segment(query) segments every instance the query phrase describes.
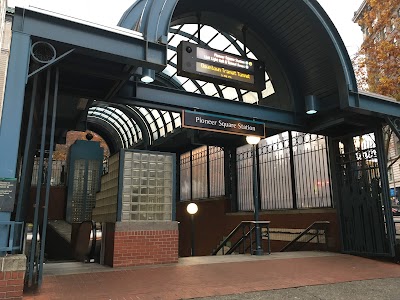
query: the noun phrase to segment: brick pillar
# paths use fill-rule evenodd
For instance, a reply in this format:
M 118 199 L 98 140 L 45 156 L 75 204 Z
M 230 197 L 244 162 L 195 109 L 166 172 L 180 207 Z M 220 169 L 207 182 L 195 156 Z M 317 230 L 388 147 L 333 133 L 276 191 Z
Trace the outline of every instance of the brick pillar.
M 115 225 L 113 267 L 120 267 L 158 264 L 175 263 L 178 261 L 178 222 L 174 221 L 145 221 L 141 222 L 117 222 Z
M 0 257 L 0 299 L 22 299 L 24 283 L 24 278 L 26 267 L 26 259 L 25 255 L 19 255 L 11 255 L 4 257 Z

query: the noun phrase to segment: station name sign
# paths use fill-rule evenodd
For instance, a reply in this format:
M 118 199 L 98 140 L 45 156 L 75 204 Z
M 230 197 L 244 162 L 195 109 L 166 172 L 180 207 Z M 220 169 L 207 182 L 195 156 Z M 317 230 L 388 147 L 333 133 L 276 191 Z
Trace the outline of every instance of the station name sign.
M 256 136 L 265 137 L 265 128 L 264 123 L 255 121 L 225 117 L 225 116 L 196 112 L 184 110 L 182 113 L 182 126 L 188 128 L 232 134 L 247 136 L 250 135 Z
M 183 41 L 178 46 L 178 75 L 214 83 L 221 84 L 247 90 L 256 91 L 261 91 L 265 89 L 265 67 L 262 62 L 231 54 L 215 50 L 202 48 L 197 45 Z

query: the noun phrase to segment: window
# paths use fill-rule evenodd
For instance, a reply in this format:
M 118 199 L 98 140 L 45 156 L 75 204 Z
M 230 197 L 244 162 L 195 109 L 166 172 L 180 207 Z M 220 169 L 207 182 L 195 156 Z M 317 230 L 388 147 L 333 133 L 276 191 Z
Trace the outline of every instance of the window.
M 396 154 L 399 155 L 400 155 L 400 141 L 397 141 L 396 144 Z
M 224 152 L 222 148 L 213 146 L 203 146 L 181 155 L 180 158 L 180 200 L 182 201 L 194 199 L 204 199 L 204 198 L 221 196 L 225 195 L 224 166 Z M 206 171 L 208 167 L 210 171 Z
M 389 182 L 392 182 L 393 180 L 393 170 L 391 166 L 388 170 L 388 178 Z

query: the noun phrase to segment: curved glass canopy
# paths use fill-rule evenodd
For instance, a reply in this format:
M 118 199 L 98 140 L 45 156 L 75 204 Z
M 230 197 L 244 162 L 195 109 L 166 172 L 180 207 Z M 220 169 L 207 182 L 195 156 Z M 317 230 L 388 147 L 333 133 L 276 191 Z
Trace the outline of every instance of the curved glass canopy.
M 236 55 L 245 56 L 251 59 L 257 59 L 253 53 L 246 47 L 238 39 L 231 35 L 217 30 L 207 25 L 200 24 L 184 24 L 172 26 L 170 29 L 167 54 L 167 65 L 165 69 L 156 75 L 156 80 L 155 84 L 161 84 L 194 93 L 235 101 L 239 101 L 257 105 L 261 99 L 265 98 L 275 93 L 272 83 L 267 73 L 265 71 L 265 78 L 266 88 L 260 92 L 249 91 L 212 83 L 191 79 L 177 75 L 177 47 L 181 41 L 188 41 L 202 46 L 203 47 L 215 49 Z M 181 117 L 179 113 L 142 107 L 125 105 L 116 107 L 116 105 L 95 101 L 93 106 L 88 110 L 88 123 L 93 118 L 107 123 L 114 128 L 118 135 L 116 138 L 120 139 L 124 148 L 131 148 L 144 139 L 144 135 L 148 136 L 148 141 L 150 145 L 156 140 L 161 137 L 165 137 L 175 129 L 181 127 Z

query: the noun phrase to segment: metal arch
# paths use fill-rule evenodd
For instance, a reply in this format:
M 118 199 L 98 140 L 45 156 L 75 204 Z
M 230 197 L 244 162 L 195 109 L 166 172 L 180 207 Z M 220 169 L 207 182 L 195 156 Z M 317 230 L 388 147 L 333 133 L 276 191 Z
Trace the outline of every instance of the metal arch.
M 245 55 L 247 54 L 245 50 L 240 47 L 234 40 L 231 35 L 227 34 L 224 32 L 219 32 L 229 41 L 230 41 L 233 46 L 238 50 L 241 55 Z
M 120 134 L 120 132 L 110 123 L 108 119 L 104 118 L 104 116 L 90 116 L 91 119 L 95 119 L 101 121 L 103 125 L 104 124 L 105 124 L 109 125 L 106 127 L 111 128 L 112 128 L 112 131 L 117 134 L 115 135 L 114 133 L 113 135 L 116 140 L 120 141 L 120 143 L 118 143 L 120 147 L 120 149 L 123 148 L 127 148 L 127 147 L 124 143 L 124 141 Z M 115 137 L 118 136 L 118 138 Z
M 151 124 L 153 124 L 155 125 L 156 130 L 157 134 L 157 138 L 154 138 L 154 135 L 153 137 L 153 139 L 154 141 L 160 138 L 160 131 L 158 127 L 155 119 L 153 114 L 152 113 L 152 108 L 140 107 L 146 110 L 148 115 L 151 117 L 152 121 L 151 123 L 149 121 L 149 129 L 152 135 L 153 135 L 155 134 L 154 133 L 151 128 Z M 148 121 L 145 115 L 144 118 L 146 119 L 147 123 Z M 137 110 L 140 112 L 140 109 Z M 138 108 L 140 108 L 139 107 L 135 107 Z
M 123 129 L 123 125 L 118 119 L 114 118 L 110 111 L 106 110 L 103 112 L 101 112 L 101 115 L 92 115 L 90 116 L 95 117 L 103 120 L 107 122 L 117 131 L 120 138 L 122 142 L 122 144 L 124 148 L 128 148 L 129 146 L 129 141 L 125 141 L 125 140 L 123 137 L 122 131 L 115 127 L 115 125 L 114 127 L 110 121 L 114 121 L 121 126 L 121 129 Z M 126 132 L 125 134 L 124 132 L 125 136 L 127 136 Z M 107 115 L 107 119 L 106 117 Z
M 163 124 L 164 130 L 164 138 L 167 134 L 167 132 L 166 123 L 164 117 L 160 110 L 156 109 L 153 109 L 150 111 L 154 118 L 154 116 L 153 112 L 156 111 L 157 111 L 161 120 Z M 163 137 L 161 135 L 160 129 L 162 129 L 158 126 L 157 121 L 156 119 L 155 122 L 155 123 L 157 127 L 157 129 L 159 133 L 159 138 Z
M 146 124 L 137 112 L 131 109 L 124 105 L 118 104 L 111 104 L 110 102 L 109 106 L 112 106 L 119 109 L 130 118 L 134 121 L 136 126 L 138 127 L 142 134 L 142 138 L 143 142 L 147 145 L 151 144 L 150 143 L 149 129 L 147 128 Z
M 115 129 L 111 126 L 104 122 L 100 119 L 93 117 L 88 117 L 87 123 L 89 129 L 94 131 L 97 133 L 104 139 L 108 146 L 110 151 L 110 154 L 113 154 L 119 151 L 122 147 L 117 141 L 114 137 L 112 132 L 114 131 L 114 134 L 116 134 Z
M 169 28 L 172 16 L 178 1 L 179 0 L 138 0 L 124 13 L 117 25 L 129 29 L 133 29 L 142 32 L 147 41 L 156 42 L 160 42 L 167 45 Z
M 120 143 L 121 148 L 125 148 L 124 142 L 121 136 L 119 131 L 110 123 L 108 119 L 104 118 L 104 116 L 93 116 L 95 115 L 87 117 L 91 119 L 96 119 L 100 121 L 105 124 L 114 129 L 111 131 L 113 131 L 117 134 L 118 138 L 118 139 L 115 138 L 115 140 L 116 140 L 120 141 L 119 145 Z M 113 135 L 114 137 L 116 136 L 114 135 Z
M 103 103 L 96 103 L 96 106 L 93 107 L 98 107 L 100 108 L 105 109 L 108 111 L 106 112 L 111 112 L 111 111 L 106 108 L 111 107 L 115 109 L 119 109 L 120 110 L 119 108 L 112 105 L 108 105 Z M 134 143 L 133 138 L 135 135 L 138 136 L 136 131 L 134 132 L 135 129 L 130 127 L 131 126 L 127 126 L 130 134 L 132 138 L 132 144 Z M 116 115 L 117 115 L 125 122 L 124 118 L 119 113 L 114 110 L 112 112 Z M 125 127 L 124 129 L 124 124 L 122 124 L 121 129 L 122 130 L 124 130 L 127 137 L 129 138 L 127 132 Z M 132 122 L 133 125 L 134 123 L 122 110 L 122 113 L 124 113 L 126 118 Z M 128 147 L 132 145 L 129 145 L 129 141 L 127 141 L 128 145 Z M 118 124 L 121 124 L 121 123 L 117 121 Z M 109 114 L 107 113 L 107 115 L 111 115 Z
M 142 113 L 138 110 L 138 106 L 131 105 L 127 105 L 127 107 L 136 113 L 142 120 L 145 123 L 148 136 L 149 136 L 149 141 L 148 145 L 149 145 L 153 144 L 154 140 L 153 135 L 152 137 L 151 131 L 150 124 Z
M 118 134 L 118 135 L 121 140 L 123 148 L 125 148 L 129 147 L 129 142 L 124 140 L 121 130 L 113 125 L 114 121 L 122 127 L 122 125 L 119 121 L 114 119 L 110 113 L 109 111 L 105 111 L 100 114 L 102 115 L 96 115 L 94 114 L 90 116 L 95 117 L 104 121 L 110 124 L 115 130 Z
M 341 38 L 334 25 L 324 10 L 319 3 L 315 0 L 304 0 L 304 2 L 310 9 L 315 15 L 323 26 L 326 32 L 329 36 L 332 41 L 341 62 L 341 64 L 348 88 L 351 92 L 358 92 L 357 84 L 354 72 L 350 58 L 347 52 L 344 44 Z

